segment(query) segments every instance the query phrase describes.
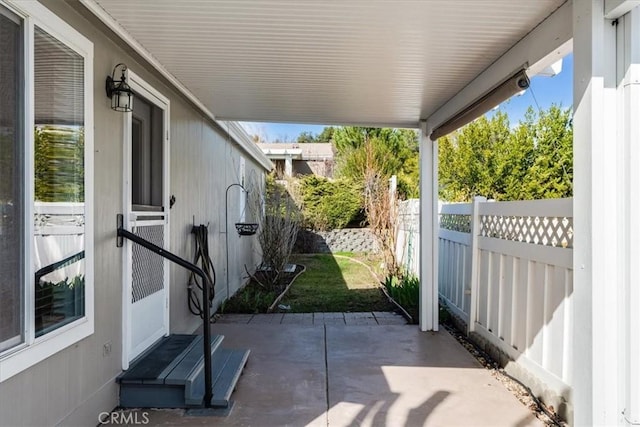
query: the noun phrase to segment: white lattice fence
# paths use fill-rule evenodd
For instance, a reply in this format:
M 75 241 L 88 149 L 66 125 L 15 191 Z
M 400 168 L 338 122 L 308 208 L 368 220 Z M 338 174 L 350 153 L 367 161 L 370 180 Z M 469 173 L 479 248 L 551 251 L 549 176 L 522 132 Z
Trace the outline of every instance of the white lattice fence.
M 571 319 L 573 283 L 573 230 L 572 199 L 507 202 L 487 202 L 478 200 L 473 204 L 443 204 L 440 211 L 439 252 L 439 293 L 449 307 L 467 322 L 469 329 L 503 352 L 558 396 L 570 400 L 569 392 L 571 384 L 571 354 L 572 330 Z
M 573 246 L 573 223 L 572 218 L 564 217 L 515 216 L 487 215 L 483 215 L 480 219 L 480 235 L 486 237 L 492 237 L 501 239 L 556 247 L 560 246 L 565 248 Z
M 471 233 L 473 204 L 444 204 L 440 206 L 439 219 L 440 228 L 439 232 L 438 283 L 439 294 L 444 299 L 448 306 L 452 310 L 468 324 L 471 300 Z
M 480 203 L 478 211 L 479 223 L 478 252 L 477 312 L 472 314 L 472 329 L 493 343 L 532 372 L 560 394 L 566 391 L 571 383 L 570 351 L 572 331 L 569 322 L 572 307 L 573 277 L 573 240 L 572 199 L 557 199 L 552 200 L 493 203 Z

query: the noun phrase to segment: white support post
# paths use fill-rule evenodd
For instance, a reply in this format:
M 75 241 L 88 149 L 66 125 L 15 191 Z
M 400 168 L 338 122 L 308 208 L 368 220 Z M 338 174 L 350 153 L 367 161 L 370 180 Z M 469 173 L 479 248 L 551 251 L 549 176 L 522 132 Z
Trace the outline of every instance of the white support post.
M 631 192 L 625 163 L 629 159 L 621 140 L 625 132 L 619 93 L 621 86 L 616 66 L 621 66 L 621 38 L 616 36 L 617 22 L 605 18 L 605 0 L 582 0 L 573 2 L 574 61 L 574 256 L 573 324 L 573 385 L 574 425 L 624 425 L 624 389 L 628 379 L 623 365 L 624 355 L 624 304 L 623 291 L 628 280 L 626 264 L 630 261 L 623 255 L 626 236 L 626 200 L 638 197 Z M 632 244 L 637 244 L 638 235 Z
M 285 158 L 285 168 L 284 172 L 286 177 L 292 177 L 293 175 L 292 155 L 288 154 L 287 154 Z
M 427 127 L 426 122 L 421 122 L 420 137 L 420 237 L 420 327 L 422 331 L 438 330 L 438 230 L 437 202 L 438 198 L 438 147 L 437 142 L 430 139 L 431 129 Z
M 469 323 L 467 327 L 468 334 L 474 331 L 477 318 L 479 285 L 478 268 L 479 258 L 478 241 L 478 237 L 480 230 L 480 224 L 479 207 L 480 203 L 486 202 L 486 198 L 482 196 L 476 196 L 473 201 L 473 204 L 471 216 L 471 230 L 470 228 L 471 237 L 470 258 L 471 256 L 470 289 L 471 293 L 470 298 L 470 304 Z
M 623 314 L 620 340 L 622 344 L 620 350 L 622 358 L 622 379 L 625 383 L 624 388 L 623 415 L 626 424 L 640 425 L 640 336 L 640 288 L 638 284 L 640 280 L 640 248 L 637 244 L 640 240 L 640 196 L 640 170 L 638 166 L 640 162 L 640 123 L 638 119 L 640 115 L 640 8 L 636 2 L 630 2 L 636 7 L 620 20 L 624 28 L 619 25 L 618 40 L 624 39 L 623 60 L 618 62 L 625 64 L 619 68 L 618 78 L 622 80 L 620 97 L 623 111 L 622 117 L 623 135 L 622 148 L 618 154 L 624 171 L 621 191 L 625 191 L 620 199 L 621 211 L 624 216 L 619 232 L 623 238 L 620 252 L 624 269 L 619 281 L 623 284 L 621 300 L 624 307 L 619 312 Z

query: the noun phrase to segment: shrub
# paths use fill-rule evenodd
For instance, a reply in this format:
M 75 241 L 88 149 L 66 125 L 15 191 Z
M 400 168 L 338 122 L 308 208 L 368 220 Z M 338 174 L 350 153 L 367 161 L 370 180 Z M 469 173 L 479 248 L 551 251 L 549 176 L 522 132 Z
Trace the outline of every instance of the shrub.
M 318 176 L 311 175 L 300 179 L 300 189 L 304 218 L 307 226 L 316 230 L 328 230 L 338 228 L 343 228 L 359 215 L 362 209 L 362 202 L 361 193 L 357 186 L 345 180 L 332 181 Z
M 290 257 L 298 232 L 300 220 L 300 213 L 298 208 L 285 187 L 275 182 L 275 178 L 271 174 L 267 179 L 264 197 L 257 197 L 261 195 L 256 192 L 256 197 L 250 200 L 252 211 L 259 224 L 258 238 L 262 251 L 263 262 L 262 269 L 266 276 L 267 285 L 271 287 L 277 287 L 282 272 Z

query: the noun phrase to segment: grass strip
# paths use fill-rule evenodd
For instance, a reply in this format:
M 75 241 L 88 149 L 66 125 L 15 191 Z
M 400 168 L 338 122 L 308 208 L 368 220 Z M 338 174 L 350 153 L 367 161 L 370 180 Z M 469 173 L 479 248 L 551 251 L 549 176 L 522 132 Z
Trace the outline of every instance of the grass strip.
M 336 257 L 330 254 L 295 254 L 289 262 L 305 265 L 306 271 L 298 278 L 281 303 L 292 308 L 286 312 L 349 312 L 390 311 L 394 309 L 393 305 L 387 300 L 379 288 L 379 284 L 367 267 L 344 256 Z

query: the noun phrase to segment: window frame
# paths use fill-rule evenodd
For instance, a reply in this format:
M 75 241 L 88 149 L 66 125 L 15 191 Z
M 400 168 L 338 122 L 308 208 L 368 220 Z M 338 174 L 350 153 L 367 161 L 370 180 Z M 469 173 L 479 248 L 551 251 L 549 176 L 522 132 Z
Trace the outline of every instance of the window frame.
M 24 75 L 24 176 L 24 258 L 23 303 L 24 339 L 22 343 L 0 353 L 0 383 L 87 337 L 94 333 L 94 270 L 93 161 L 94 128 L 93 111 L 93 43 L 40 3 L 9 0 L 0 0 L 1 4 L 23 19 L 24 61 L 23 65 Z M 85 141 L 84 164 L 85 168 L 84 179 L 85 226 L 84 231 L 85 253 L 85 316 L 37 338 L 35 336 L 35 269 L 34 258 L 35 248 L 34 237 L 35 233 L 34 218 L 35 209 L 34 146 L 35 108 L 34 81 L 34 31 L 36 26 L 49 34 L 81 56 L 84 60 L 84 129 Z

